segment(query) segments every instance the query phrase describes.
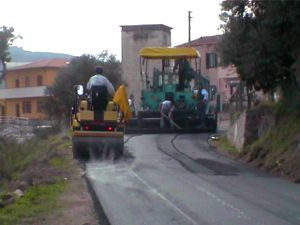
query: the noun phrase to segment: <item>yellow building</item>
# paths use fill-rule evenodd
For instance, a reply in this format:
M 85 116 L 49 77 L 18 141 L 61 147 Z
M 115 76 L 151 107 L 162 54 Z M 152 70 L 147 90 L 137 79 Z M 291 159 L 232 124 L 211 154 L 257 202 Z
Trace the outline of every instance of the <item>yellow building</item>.
M 43 98 L 46 98 L 45 94 L 45 90 L 47 87 L 52 85 L 59 70 L 60 69 L 67 66 L 69 60 L 63 59 L 48 59 L 27 64 L 9 69 L 7 71 L 6 75 L 4 79 L 5 87 L 0 89 L 0 116 L 22 117 L 35 120 L 46 119 L 46 115 L 42 113 L 42 102 Z

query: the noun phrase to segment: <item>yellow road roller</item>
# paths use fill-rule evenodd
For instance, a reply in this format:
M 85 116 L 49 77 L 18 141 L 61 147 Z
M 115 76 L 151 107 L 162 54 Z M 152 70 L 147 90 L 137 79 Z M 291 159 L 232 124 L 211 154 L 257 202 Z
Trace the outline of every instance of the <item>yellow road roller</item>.
M 84 89 L 82 85 L 75 85 L 74 88 L 72 109 L 71 110 L 71 119 L 72 141 L 73 158 L 87 160 L 85 159 L 109 157 L 114 159 L 118 159 L 123 155 L 124 149 L 124 130 L 125 122 L 131 118 L 131 112 L 128 103 L 128 97 L 124 85 L 120 86 L 115 93 L 113 99 L 109 99 L 106 95 L 103 95 L 103 90 L 101 90 L 102 86 L 96 87 L 92 89 L 90 94 L 84 93 Z

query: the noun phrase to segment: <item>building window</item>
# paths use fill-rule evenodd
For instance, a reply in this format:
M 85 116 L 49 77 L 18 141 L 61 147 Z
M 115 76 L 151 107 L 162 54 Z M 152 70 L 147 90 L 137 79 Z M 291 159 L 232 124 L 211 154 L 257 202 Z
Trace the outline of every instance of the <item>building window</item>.
M 18 88 L 19 88 L 19 79 L 16 79 L 15 82 L 15 87 Z
M 37 100 L 37 111 L 38 113 L 42 113 L 43 109 L 43 103 L 40 99 L 38 102 Z
M 37 78 L 37 86 L 42 86 L 43 84 L 43 79 L 42 75 L 38 75 Z
M 31 102 L 30 101 L 27 101 L 23 102 L 23 113 L 31 113 Z
M 29 87 L 30 85 L 30 78 L 29 77 L 25 77 L 25 87 Z
M 206 68 L 216 68 L 218 66 L 218 62 L 217 55 L 216 53 L 206 53 Z

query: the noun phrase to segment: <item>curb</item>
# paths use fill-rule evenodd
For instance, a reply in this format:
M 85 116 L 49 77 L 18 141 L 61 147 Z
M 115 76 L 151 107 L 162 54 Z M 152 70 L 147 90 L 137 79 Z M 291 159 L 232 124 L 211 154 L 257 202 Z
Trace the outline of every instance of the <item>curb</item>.
M 111 225 L 108 218 L 105 213 L 102 205 L 97 195 L 92 186 L 92 184 L 91 182 L 85 174 L 84 177 L 84 178 L 86 182 L 88 189 L 88 190 L 91 195 L 94 205 L 95 211 L 97 215 L 98 219 L 100 223 L 100 225 Z

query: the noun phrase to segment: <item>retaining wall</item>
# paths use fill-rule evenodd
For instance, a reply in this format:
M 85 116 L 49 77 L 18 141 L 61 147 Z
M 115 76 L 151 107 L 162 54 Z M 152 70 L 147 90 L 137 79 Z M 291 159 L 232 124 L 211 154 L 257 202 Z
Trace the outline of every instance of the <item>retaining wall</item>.
M 236 120 L 232 121 L 230 127 L 227 132 L 227 137 L 230 142 L 240 151 L 242 150 L 244 146 L 248 145 L 254 142 L 262 135 L 266 132 L 271 129 L 275 126 L 275 117 L 273 111 L 273 107 L 269 106 L 262 106 L 255 108 L 242 112 Z

